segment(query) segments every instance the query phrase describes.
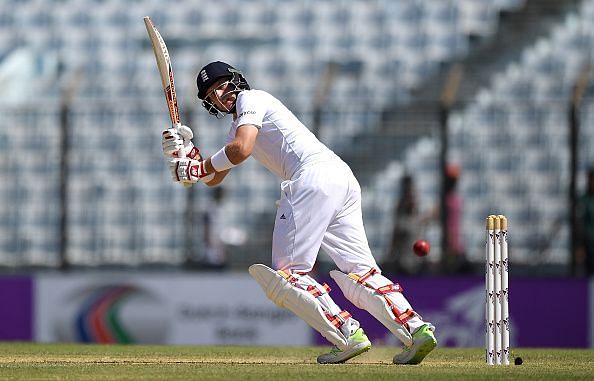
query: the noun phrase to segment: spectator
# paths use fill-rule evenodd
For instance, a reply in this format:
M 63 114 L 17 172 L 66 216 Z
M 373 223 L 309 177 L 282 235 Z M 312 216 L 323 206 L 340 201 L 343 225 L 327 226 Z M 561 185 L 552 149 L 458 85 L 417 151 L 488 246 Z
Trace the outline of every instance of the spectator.
M 396 274 L 411 274 L 418 273 L 421 269 L 422 265 L 426 264 L 426 260 L 412 255 L 412 247 L 415 240 L 420 237 L 419 210 L 414 181 L 413 177 L 409 174 L 404 174 L 400 181 L 400 193 L 399 198 L 395 206 L 393 216 L 394 225 L 390 244 L 384 265 L 385 272 Z
M 458 190 L 458 183 L 460 176 L 460 166 L 451 164 L 446 167 L 445 197 L 447 214 L 446 229 L 446 250 L 445 254 L 442 258 L 443 269 L 447 272 L 466 272 L 468 265 L 465 255 L 465 250 L 463 242 L 461 229 L 463 214 L 463 202 L 460 194 Z
M 461 229 L 463 213 L 463 201 L 458 191 L 458 184 L 461 172 L 460 166 L 454 164 L 450 164 L 446 166 L 445 197 L 446 220 L 445 233 L 445 251 L 441 257 L 441 269 L 445 274 L 470 272 L 470 265 L 466 258 L 465 248 L 463 242 Z M 420 219 L 423 224 L 433 220 L 440 221 L 441 211 L 441 205 L 437 204 L 431 211 Z

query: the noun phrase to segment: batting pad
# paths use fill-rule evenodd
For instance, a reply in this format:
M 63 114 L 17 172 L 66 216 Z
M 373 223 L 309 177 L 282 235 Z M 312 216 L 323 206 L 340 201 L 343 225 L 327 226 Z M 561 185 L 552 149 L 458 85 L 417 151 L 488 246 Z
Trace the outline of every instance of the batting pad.
M 308 292 L 293 286 L 284 278 L 272 269 L 262 264 L 255 264 L 249 267 L 249 273 L 263 289 L 267 297 L 275 303 L 279 307 L 288 309 L 312 327 L 333 344 L 342 350 L 346 350 L 347 346 L 348 340 L 341 331 L 329 322 L 322 307 L 315 297 Z
M 395 321 L 395 317 L 383 296 L 379 294 L 374 290 L 359 283 L 349 277 L 345 274 L 336 270 L 331 270 L 330 274 L 342 291 L 346 298 L 352 302 L 356 306 L 367 311 L 379 321 L 395 335 L 404 345 L 409 346 L 412 344 L 412 337 L 409 331 L 402 325 Z

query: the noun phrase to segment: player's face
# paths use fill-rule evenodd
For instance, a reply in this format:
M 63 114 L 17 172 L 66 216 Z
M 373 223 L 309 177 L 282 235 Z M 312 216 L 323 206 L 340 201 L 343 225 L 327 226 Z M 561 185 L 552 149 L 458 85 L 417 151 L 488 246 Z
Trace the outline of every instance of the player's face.
M 232 109 L 238 95 L 232 90 L 235 90 L 235 86 L 231 83 L 229 79 L 223 78 L 212 85 L 208 90 L 206 97 L 216 108 L 223 112 L 226 112 Z

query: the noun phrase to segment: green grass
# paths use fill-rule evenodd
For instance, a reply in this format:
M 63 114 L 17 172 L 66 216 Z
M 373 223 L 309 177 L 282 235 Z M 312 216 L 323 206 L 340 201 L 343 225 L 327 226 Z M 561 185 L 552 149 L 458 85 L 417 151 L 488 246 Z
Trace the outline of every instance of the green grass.
M 482 349 L 461 349 L 439 348 L 429 355 L 422 364 L 414 366 L 396 366 L 390 363 L 396 349 L 385 347 L 377 347 L 345 364 L 319 365 L 315 363 L 316 356 L 328 348 L 312 347 L 291 348 L 287 347 L 179 346 L 100 345 L 6 343 L 0 343 L 0 380 L 193 380 L 249 380 L 268 381 L 291 380 L 323 381 L 342 380 L 421 380 L 425 381 L 442 380 L 592 380 L 594 376 L 594 350 L 515 349 L 513 355 L 522 357 L 525 363 L 520 366 L 487 366 L 484 362 Z

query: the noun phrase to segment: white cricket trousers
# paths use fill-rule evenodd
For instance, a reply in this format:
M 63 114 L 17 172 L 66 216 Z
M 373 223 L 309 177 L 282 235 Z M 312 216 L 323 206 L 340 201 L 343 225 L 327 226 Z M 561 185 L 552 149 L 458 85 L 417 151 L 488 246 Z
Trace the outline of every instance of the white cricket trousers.
M 309 272 L 313 269 L 320 247 L 330 256 L 342 272 L 363 274 L 371 268 L 379 268 L 371 253 L 363 225 L 361 201 L 361 187 L 348 165 L 339 159 L 332 161 L 311 164 L 297 171 L 292 178 L 281 183 L 281 196 L 274 226 L 272 248 L 272 264 L 275 269 L 291 270 L 295 272 Z

